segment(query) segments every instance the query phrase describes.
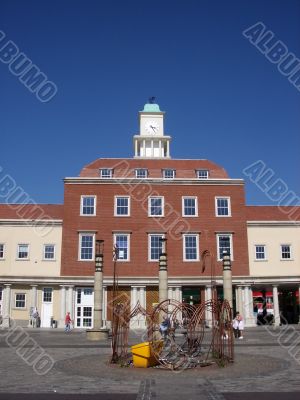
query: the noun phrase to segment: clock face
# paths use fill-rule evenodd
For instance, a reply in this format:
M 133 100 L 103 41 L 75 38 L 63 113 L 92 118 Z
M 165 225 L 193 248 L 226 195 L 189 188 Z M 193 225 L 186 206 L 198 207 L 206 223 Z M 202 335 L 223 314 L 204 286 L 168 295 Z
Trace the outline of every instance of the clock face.
M 148 133 L 152 134 L 156 134 L 159 130 L 159 126 L 158 122 L 154 121 L 147 121 L 145 124 L 145 128 Z

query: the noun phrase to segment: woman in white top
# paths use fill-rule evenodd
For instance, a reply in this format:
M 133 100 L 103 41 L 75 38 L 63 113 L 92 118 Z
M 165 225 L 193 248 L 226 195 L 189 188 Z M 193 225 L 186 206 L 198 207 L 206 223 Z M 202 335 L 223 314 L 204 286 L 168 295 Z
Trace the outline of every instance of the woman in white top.
M 242 339 L 243 339 L 244 323 L 243 319 L 239 312 L 238 313 L 237 311 L 236 316 L 233 321 L 233 327 L 235 338 Z

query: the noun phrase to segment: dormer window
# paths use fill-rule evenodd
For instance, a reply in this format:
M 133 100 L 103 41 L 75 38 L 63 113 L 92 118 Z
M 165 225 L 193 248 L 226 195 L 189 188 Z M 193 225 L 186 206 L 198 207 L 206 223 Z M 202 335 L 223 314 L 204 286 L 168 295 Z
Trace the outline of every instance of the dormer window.
M 113 174 L 113 169 L 109 168 L 102 168 L 104 169 L 100 169 L 100 177 L 106 179 L 112 178 Z
M 163 178 L 166 179 L 174 179 L 175 177 L 175 170 L 173 169 L 164 169 L 163 172 Z
M 209 171 L 207 170 L 202 169 L 200 170 L 196 170 L 196 175 L 198 179 L 208 179 L 209 175 Z
M 144 169 L 137 169 L 135 170 L 135 174 L 136 178 L 140 179 L 144 179 L 148 177 L 148 170 L 143 168 Z

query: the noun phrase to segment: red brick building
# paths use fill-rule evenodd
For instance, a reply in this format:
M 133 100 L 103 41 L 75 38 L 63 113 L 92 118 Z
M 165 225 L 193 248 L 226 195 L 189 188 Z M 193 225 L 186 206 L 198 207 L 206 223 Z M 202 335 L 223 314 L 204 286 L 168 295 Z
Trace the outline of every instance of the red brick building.
M 217 282 L 221 285 L 223 251 L 231 251 L 233 277 L 238 281 L 249 276 L 249 272 L 244 183 L 242 179 L 230 179 L 223 168 L 208 160 L 174 160 L 170 158 L 170 136 L 165 136 L 163 127 L 164 115 L 156 104 L 146 104 L 144 109 L 140 114 L 140 134 L 134 136 L 135 157 L 131 159 L 99 159 L 85 166 L 78 177 L 65 179 L 64 215 L 61 276 L 72 276 L 83 285 L 87 277 L 92 277 L 94 272 L 94 262 L 95 240 L 100 239 L 104 240 L 104 282 L 106 286 L 105 298 L 108 303 L 113 276 L 113 261 L 112 250 L 115 243 L 119 249 L 117 271 L 119 286 L 131 297 L 133 305 L 138 301 L 149 309 L 158 298 L 158 259 L 161 248 L 159 237 L 167 238 L 169 289 L 169 296 L 181 301 L 199 302 L 211 298 L 211 270 L 208 266 L 203 273 L 200 263 L 200 255 L 205 250 L 209 250 L 215 255 L 216 263 L 215 273 Z

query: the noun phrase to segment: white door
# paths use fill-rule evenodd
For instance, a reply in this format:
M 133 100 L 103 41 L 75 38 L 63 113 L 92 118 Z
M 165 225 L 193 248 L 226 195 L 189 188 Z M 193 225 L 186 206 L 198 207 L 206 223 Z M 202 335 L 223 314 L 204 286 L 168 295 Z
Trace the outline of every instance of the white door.
M 42 300 L 41 321 L 41 327 L 47 328 L 51 327 L 51 317 L 53 317 L 53 306 L 52 297 L 53 299 L 52 293 L 52 288 L 44 288 L 43 291 L 42 296 L 43 296 Z
M 78 328 L 93 328 L 93 305 L 94 301 L 93 290 L 92 288 L 77 288 L 76 293 L 77 291 L 76 302 L 76 315 L 75 326 Z

